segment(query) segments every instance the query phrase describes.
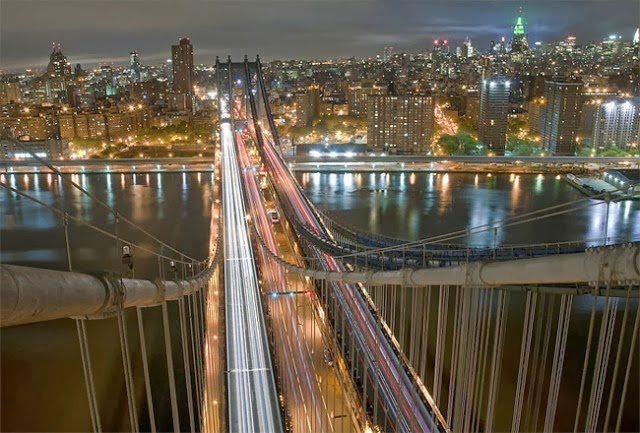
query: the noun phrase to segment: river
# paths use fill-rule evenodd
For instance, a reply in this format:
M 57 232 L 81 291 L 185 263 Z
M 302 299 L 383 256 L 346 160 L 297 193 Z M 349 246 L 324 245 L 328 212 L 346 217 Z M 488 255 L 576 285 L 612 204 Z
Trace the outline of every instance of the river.
M 605 236 L 612 239 L 640 239 L 640 202 L 619 202 L 607 204 L 586 199 L 568 184 L 552 175 L 530 175 L 443 173 L 296 173 L 298 180 L 315 204 L 341 221 L 361 229 L 412 240 L 492 223 L 526 212 L 579 200 L 585 207 L 578 211 L 495 231 L 491 230 L 455 241 L 470 245 L 482 245 L 583 240 L 598 244 Z M 75 324 L 70 320 L 3 328 L 1 332 L 2 431 L 87 431 L 91 428 Z M 75 175 L 74 179 L 93 194 L 169 244 L 196 258 L 205 257 L 208 245 L 213 176 L 211 172 L 122 174 L 114 173 Z M 59 269 L 67 267 L 62 224 L 49 210 L 3 189 L 0 195 L 1 262 Z M 105 431 L 128 430 L 126 401 L 115 319 L 89 322 L 89 339 Z M 55 175 L 38 174 L 7 175 L 3 181 L 75 216 L 110 231 L 114 229 L 114 217 L 77 191 L 61 184 Z M 77 224 L 72 224 L 69 229 L 73 268 L 80 271 L 105 270 L 124 272 L 116 242 Z M 145 324 L 154 388 L 158 431 L 171 429 L 170 409 L 156 397 L 168 393 L 159 308 L 145 310 Z M 153 258 L 139 251 L 134 253 L 136 277 L 153 277 L 158 265 Z M 135 325 L 135 313 L 127 316 L 134 363 L 134 377 L 141 378 L 140 352 Z M 569 368 L 580 363 L 580 345 L 587 333 L 581 325 L 571 332 L 570 349 L 576 356 L 568 356 Z M 145 236 L 119 222 L 119 236 L 156 248 Z M 638 406 L 637 376 L 627 398 L 626 424 Z M 574 302 L 578 326 L 583 323 L 589 302 Z M 520 341 L 515 334 L 507 352 L 518 356 Z M 188 429 L 186 409 L 182 404 L 180 417 L 183 429 Z M 141 403 L 141 428 L 147 428 L 145 404 Z M 560 407 L 571 407 L 570 395 L 562 394 Z M 140 378 L 135 385 L 140 399 L 143 386 Z M 180 352 L 173 356 L 178 368 L 181 361 Z M 178 389 L 184 389 L 184 378 L 178 378 Z

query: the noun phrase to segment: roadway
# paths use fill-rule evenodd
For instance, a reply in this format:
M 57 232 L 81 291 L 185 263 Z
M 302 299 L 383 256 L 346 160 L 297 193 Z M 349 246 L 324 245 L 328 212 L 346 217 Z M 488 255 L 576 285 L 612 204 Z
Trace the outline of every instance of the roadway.
M 635 168 L 640 164 L 640 157 L 588 157 L 566 156 L 548 156 L 544 157 L 536 156 L 457 156 L 397 155 L 365 154 L 334 153 L 336 154 L 306 155 L 299 155 L 287 157 L 287 162 L 297 165 L 304 164 L 312 165 L 319 164 L 323 165 L 334 164 L 342 165 L 347 164 L 354 165 L 359 164 L 370 165 L 375 164 L 392 165 L 404 164 L 403 167 L 412 166 L 418 167 L 432 163 L 462 163 L 484 165 L 490 164 L 511 165 L 525 165 L 529 164 L 552 165 L 561 165 L 565 164 L 581 166 L 592 164 L 610 165 Z
M 408 367 L 399 359 L 400 353 L 388 334 L 382 330 L 383 325 L 374 312 L 374 307 L 369 303 L 361 286 L 342 283 L 329 283 L 327 289 L 333 303 L 332 313 L 334 326 L 341 322 L 340 338 L 343 351 L 350 346 L 350 358 L 349 369 L 355 382 L 365 387 L 362 393 L 363 401 L 369 397 L 365 391 L 369 382 L 377 392 L 373 392 L 373 398 L 361 403 L 366 411 L 369 403 L 373 403 L 373 414 L 377 412 L 378 405 L 377 396 L 382 402 L 383 417 L 373 417 L 378 427 L 384 431 L 391 430 L 406 432 L 446 431 L 446 424 L 421 383 L 417 383 L 415 375 L 410 376 Z M 262 154 L 263 160 L 272 178 L 279 200 L 289 219 L 325 235 L 327 239 L 332 239 L 289 170 L 287 165 L 267 136 L 263 135 L 259 141 L 263 141 Z M 307 252 L 321 269 L 332 271 L 346 271 L 346 266 L 311 245 Z M 271 120 L 270 110 L 264 90 L 262 96 L 267 118 L 271 127 L 271 134 L 275 138 L 277 134 Z M 258 63 L 258 77 L 261 89 L 265 88 Z M 257 118 L 253 128 L 260 134 L 260 129 Z M 253 94 L 250 90 L 249 98 L 255 106 Z M 325 302 L 330 302 L 325 293 Z M 246 80 L 251 80 L 247 73 Z
M 367 369 L 366 375 L 372 377 L 373 384 L 379 388 L 379 396 L 384 402 L 385 417 L 380 417 L 382 429 L 391 428 L 398 431 L 436 431 L 440 429 L 423 400 L 416 390 L 416 386 L 412 381 L 386 337 L 382 334 L 381 325 L 371 312 L 367 303 L 356 286 L 347 284 L 337 283 L 332 285 L 332 295 L 340 305 L 340 310 L 343 315 L 342 324 L 346 319 L 351 339 L 356 344 Z M 281 202 L 292 212 L 300 223 L 308 225 L 321 233 L 326 233 L 314 214 L 307 201 L 291 176 L 284 162 L 276 152 L 273 146 L 265 137 L 264 155 L 266 164 L 275 180 Z M 345 267 L 332 257 L 312 247 L 312 252 L 326 270 L 345 271 Z M 341 338 L 347 339 L 346 332 Z
M 230 432 L 283 432 L 283 428 L 262 307 L 259 286 L 246 218 L 247 212 L 242 191 L 242 183 L 231 122 L 226 121 L 221 123 L 223 226 L 225 259 L 224 264 L 225 308 L 228 399 L 228 428 Z M 222 117 L 229 117 L 225 102 L 222 98 L 220 104 Z
M 313 355 L 309 349 L 308 340 L 314 340 L 315 335 L 305 335 L 304 331 L 312 325 L 300 321 L 302 314 L 299 310 L 298 302 L 310 296 L 298 279 L 298 275 L 290 275 L 277 265 L 271 256 L 260 250 L 260 268 L 265 296 L 269 305 L 269 309 L 276 341 L 276 355 L 279 360 L 279 372 L 286 382 L 287 395 L 285 402 L 291 416 L 293 431 L 305 432 L 318 431 L 334 431 L 328 403 L 324 397 L 316 375 L 317 366 L 313 362 Z M 274 226 L 267 214 L 265 201 L 262 195 L 242 137 L 238 134 L 236 138 L 240 163 L 243 173 L 245 190 L 251 214 L 251 221 L 259 235 L 272 251 L 280 250 L 274 231 Z M 291 291 L 301 292 L 292 296 Z

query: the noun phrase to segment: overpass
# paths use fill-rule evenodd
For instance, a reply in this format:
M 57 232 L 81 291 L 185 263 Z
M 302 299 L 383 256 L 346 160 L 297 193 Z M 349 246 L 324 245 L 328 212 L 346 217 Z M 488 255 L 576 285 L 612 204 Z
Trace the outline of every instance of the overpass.
M 576 244 L 530 245 L 474 249 L 460 247 L 455 243 L 467 230 L 410 242 L 360 232 L 321 213 L 313 206 L 291 174 L 288 161 L 281 157 L 260 61 L 234 63 L 217 63 L 221 143 L 214 169 L 220 177 L 213 202 L 209 257 L 191 258 L 144 231 L 152 246 L 131 243 L 116 231 L 104 233 L 134 251 L 145 248 L 159 260 L 158 277 L 155 281 L 138 280 L 123 270 L 93 276 L 75 272 L 69 256 L 69 273 L 2 264 L 2 327 L 72 316 L 76 321 L 93 431 L 101 431 L 101 404 L 95 391 L 86 320 L 118 320 L 130 430 L 138 432 L 140 396 L 136 394 L 124 312 L 128 309 L 160 308 L 165 339 L 167 380 L 174 432 L 182 429 L 180 414 L 186 413 L 190 431 L 491 431 L 508 427 L 513 431 L 554 431 L 562 387 L 568 385 L 566 362 L 569 329 L 576 317 L 574 303 L 586 304 L 589 318 L 583 361 L 572 417 L 575 431 L 621 430 L 627 399 L 634 381 L 640 314 L 640 245 L 629 240 L 619 244 L 594 246 Z M 499 228 L 603 203 L 584 200 L 501 221 Z M 181 363 L 174 361 L 168 308 L 177 307 Z M 142 359 L 148 417 L 155 419 L 147 361 Z M 99 200 L 59 170 L 57 162 L 37 161 L 94 200 Z M 267 189 L 262 189 L 252 168 L 263 163 L 268 173 Z M 513 363 L 504 349 L 507 338 L 516 338 L 520 349 Z M 186 401 L 179 401 L 175 375 L 185 374 Z M 2 186 L 15 195 L 39 202 L 36 197 L 3 182 Z M 283 221 L 273 225 L 265 208 L 277 207 Z M 63 210 L 38 202 L 60 216 L 64 227 L 71 216 Z M 136 225 L 110 207 L 116 223 Z M 124 266 L 135 258 L 122 252 Z M 495 226 L 480 226 L 477 231 L 495 230 Z M 509 325 L 511 315 L 523 320 Z M 65 235 L 65 249 L 74 248 Z M 513 380 L 513 387 L 500 383 Z

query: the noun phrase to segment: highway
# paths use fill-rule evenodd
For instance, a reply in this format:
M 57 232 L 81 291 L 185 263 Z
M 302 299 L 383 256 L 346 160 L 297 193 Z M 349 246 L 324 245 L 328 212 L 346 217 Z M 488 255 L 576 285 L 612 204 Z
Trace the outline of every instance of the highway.
M 225 258 L 224 263 L 225 309 L 228 400 L 228 431 L 242 433 L 251 432 L 284 432 L 273 370 L 270 355 L 255 263 L 249 237 L 249 230 L 246 218 L 247 212 L 242 191 L 242 184 L 231 121 L 227 120 L 221 123 L 223 224 Z M 226 101 L 221 97 L 220 104 L 220 111 L 222 118 L 229 118 Z
M 274 333 L 276 334 L 277 346 L 276 352 L 283 351 L 288 355 L 279 366 L 281 372 L 286 378 L 292 392 L 286 402 L 292 414 L 294 431 L 313 431 L 315 426 L 330 425 L 327 408 L 315 375 L 315 369 L 299 326 L 296 308 L 297 296 L 286 294 L 291 291 L 285 271 L 277 265 L 271 257 L 262 252 L 260 266 L 264 291 L 268 293 Z M 278 249 L 271 222 L 266 212 L 264 200 L 261 193 L 242 137 L 238 133 L 236 139 L 240 164 L 242 168 L 245 190 L 251 213 L 251 220 L 263 240 L 274 252 Z
M 376 420 L 383 431 L 391 430 L 405 432 L 415 432 L 440 431 L 446 429 L 441 416 L 432 414 L 434 407 L 428 407 L 426 402 L 430 397 L 421 394 L 417 391 L 419 387 L 409 375 L 406 367 L 399 359 L 397 350 L 382 329 L 382 325 L 374 314 L 360 287 L 341 283 L 331 283 L 330 288 L 331 296 L 340 306 L 331 310 L 335 324 L 337 315 L 342 316 L 342 341 L 351 341 L 351 351 L 357 352 L 360 361 L 365 365 L 364 380 L 378 388 L 384 416 Z M 310 204 L 291 175 L 284 160 L 280 156 L 266 134 L 263 138 L 262 158 L 272 177 L 280 202 L 288 216 L 318 232 L 330 236 L 315 214 Z M 345 271 L 344 265 L 312 246 L 309 250 L 325 270 Z M 356 371 L 357 367 L 351 364 L 350 369 Z
M 291 156 L 286 158 L 287 162 L 298 164 L 307 163 L 305 164 L 326 163 L 343 164 L 347 163 L 354 164 L 392 164 L 419 165 L 432 163 L 501 164 L 513 165 L 524 164 L 535 164 L 558 165 L 566 164 L 575 165 L 595 164 L 623 166 L 635 168 L 640 164 L 640 157 L 588 157 L 566 156 L 492 156 L 462 156 L 454 155 L 448 156 L 404 155 L 358 154 L 321 154 L 320 156 L 304 155 Z

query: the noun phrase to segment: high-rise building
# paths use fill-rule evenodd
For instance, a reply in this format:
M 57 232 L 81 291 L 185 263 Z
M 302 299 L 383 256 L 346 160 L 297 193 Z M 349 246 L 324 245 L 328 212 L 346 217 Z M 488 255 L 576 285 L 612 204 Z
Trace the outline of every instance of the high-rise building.
M 360 117 L 366 117 L 367 113 L 367 97 L 372 96 L 387 95 L 388 87 L 387 85 L 375 83 L 371 81 L 364 81 L 362 82 L 357 82 L 350 85 L 347 90 L 347 99 L 349 110 L 349 115 Z
M 67 78 L 71 76 L 71 66 L 66 56 L 61 52 L 61 43 L 53 43 L 53 48 L 47 68 L 47 76 L 52 77 L 58 77 Z
M 75 130 L 75 123 L 74 118 L 75 118 L 74 114 L 62 114 L 58 116 L 59 134 L 61 139 L 74 139 L 76 135 Z
M 18 103 L 22 103 L 22 95 L 19 81 L 0 81 L 0 104 Z
M 490 152 L 496 155 L 504 155 L 505 151 L 509 99 L 511 83 L 505 76 L 496 76 L 483 80 L 480 93 L 480 105 L 478 123 L 479 140 L 486 146 Z
M 431 141 L 434 127 L 434 98 L 430 96 L 392 96 L 372 95 L 367 98 L 368 140 L 368 146 L 371 150 L 402 154 L 423 154 L 430 150 Z
M 318 84 L 312 84 L 307 88 L 305 92 L 296 94 L 296 120 L 298 125 L 310 125 L 314 119 L 318 117 L 320 113 L 320 90 Z
M 580 124 L 582 105 L 583 84 L 580 80 L 566 79 L 554 79 L 545 83 L 545 96 L 546 104 L 542 134 L 542 144 L 551 153 L 555 155 L 571 155 L 575 154 L 576 139 Z
M 194 78 L 193 51 L 193 47 L 189 38 L 181 38 L 178 45 L 173 45 L 172 48 L 173 87 L 173 91 L 181 96 L 184 102 L 184 109 L 191 109 L 193 105 L 192 103 Z
M 593 146 L 599 148 L 607 148 L 615 146 L 625 149 L 637 148 L 640 144 L 640 98 L 632 99 L 617 99 L 606 101 L 599 106 L 595 114 L 593 134 Z
M 389 46 L 385 47 L 384 46 L 383 57 L 383 61 L 386 62 L 390 61 L 392 58 L 394 54 L 394 48 Z
M 640 55 L 640 28 L 637 28 L 634 34 L 633 40 L 632 41 L 633 51 L 633 55 L 635 59 L 639 59 Z
M 464 42 L 463 43 L 461 52 L 461 56 L 465 58 L 468 58 L 473 57 L 474 52 L 474 48 L 472 46 L 471 40 L 467 37 L 466 37 Z
M 501 39 L 498 50 L 501 55 L 504 55 L 506 52 L 506 44 L 504 35 Z
M 136 82 L 139 82 L 141 78 L 141 68 L 139 56 L 138 52 L 134 51 L 129 53 L 130 65 L 130 72 L 132 80 Z
M 512 38 L 510 45 L 510 53 L 521 53 L 529 50 L 527 38 L 524 27 L 524 22 L 521 14 L 517 19 L 513 29 L 513 33 Z
M 528 105 L 529 127 L 529 132 L 537 134 L 541 133 L 543 128 L 544 122 L 544 114 L 546 106 L 546 100 L 542 97 L 538 97 L 531 100 Z

